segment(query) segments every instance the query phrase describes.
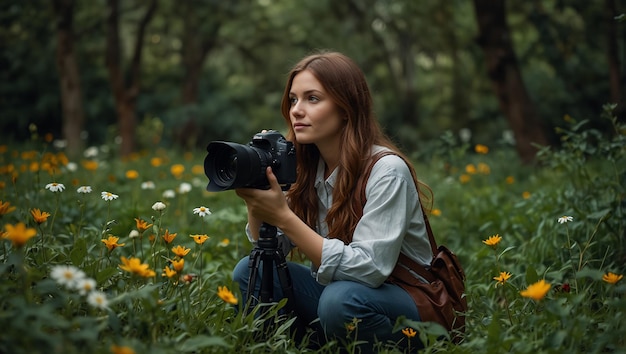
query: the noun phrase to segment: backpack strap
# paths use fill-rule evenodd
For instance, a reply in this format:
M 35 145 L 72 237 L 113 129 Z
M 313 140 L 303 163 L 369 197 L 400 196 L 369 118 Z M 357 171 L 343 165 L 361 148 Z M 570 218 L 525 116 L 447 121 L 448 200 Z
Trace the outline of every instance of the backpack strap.
M 358 215 L 358 220 L 363 216 L 363 208 L 367 200 L 366 195 L 366 185 L 374 166 L 378 160 L 385 156 L 392 155 L 398 155 L 394 152 L 389 150 L 384 150 L 378 152 L 371 156 L 370 160 L 362 176 L 358 181 L 356 187 L 356 191 L 359 191 L 355 199 L 355 210 L 360 211 L 360 215 Z M 432 230 L 426 213 L 420 200 L 420 208 L 421 208 L 433 256 L 437 253 L 437 244 L 434 238 Z M 416 181 L 415 186 L 419 195 L 419 188 Z

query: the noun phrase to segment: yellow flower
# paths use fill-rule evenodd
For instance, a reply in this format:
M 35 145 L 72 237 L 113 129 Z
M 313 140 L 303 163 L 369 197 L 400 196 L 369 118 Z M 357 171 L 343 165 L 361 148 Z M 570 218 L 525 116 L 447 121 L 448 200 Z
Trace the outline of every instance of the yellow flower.
M 169 244 L 170 243 L 172 242 L 177 235 L 177 233 L 169 233 L 169 231 L 167 228 L 166 230 L 163 236 L 162 236 L 165 242 Z
M 531 195 L 530 192 L 526 191 L 525 190 L 522 194 L 523 199 L 529 199 Z
M 15 210 L 16 208 L 15 206 L 11 206 L 11 203 L 9 202 L 2 202 L 0 199 L 0 216 L 7 214 Z
M 180 178 L 184 172 L 185 171 L 185 167 L 181 164 L 175 164 L 171 166 L 170 171 L 173 176 L 177 178 Z
M 167 278 L 171 278 L 175 276 L 177 273 L 177 271 L 169 267 L 165 267 L 163 270 L 162 276 L 166 276 Z
M 471 176 L 467 174 L 463 174 L 459 176 L 459 179 L 462 184 L 466 184 L 467 183 L 471 180 Z
M 490 236 L 487 240 L 483 240 L 482 242 L 487 245 L 495 248 L 501 240 L 502 239 L 497 233 L 496 235 Z
M 537 301 L 543 299 L 551 287 L 551 284 L 547 283 L 543 278 L 542 280 L 530 285 L 524 290 L 520 292 L 521 296 L 533 299 Z
M 442 213 L 441 210 L 436 208 L 431 211 L 431 214 L 434 216 L 441 216 Z
M 402 332 L 403 334 L 409 338 L 415 337 L 414 336 L 418 333 L 412 328 L 408 327 L 402 330 Z
M 475 152 L 479 154 L 486 154 L 489 152 L 489 148 L 486 146 L 481 144 L 477 144 L 475 147 Z
M 515 178 L 512 176 L 507 176 L 505 180 L 505 183 L 508 184 L 513 184 L 515 182 Z
M 498 284 L 505 284 L 507 280 L 511 277 L 511 273 L 505 272 L 500 272 L 500 275 L 497 277 L 492 278 L 498 282 Z
M 190 235 L 190 237 L 192 237 L 197 244 L 202 245 L 209 237 L 210 236 L 204 235 Z
M 218 286 L 218 291 L 217 295 L 224 301 L 229 304 L 236 305 L 238 302 L 238 300 L 230 290 L 225 286 Z
M 89 171 L 94 171 L 98 169 L 98 162 L 94 160 L 82 160 L 81 163 L 83 167 L 84 168 Z
M 479 163 L 477 168 L 479 173 L 486 175 L 490 174 L 490 169 L 489 165 L 488 165 L 484 163 Z
M 183 260 L 185 259 L 182 259 L 178 260 L 171 260 L 171 263 L 174 268 L 177 272 L 181 272 L 183 270 L 185 261 Z
M 122 346 L 112 345 L 110 348 L 111 353 L 114 354 L 135 354 L 135 351 L 131 348 L 127 346 Z
M 7 224 L 4 227 L 6 231 L 2 237 L 11 241 L 14 247 L 21 247 L 26 244 L 26 242 L 37 234 L 36 230 L 33 228 L 27 228 L 24 223 L 19 222 L 15 225 Z
M 179 245 L 172 248 L 172 252 L 177 256 L 181 258 L 182 258 L 189 253 L 191 249 Z
M 465 167 L 465 171 L 469 174 L 475 174 L 477 171 L 475 165 L 471 164 L 469 164 Z
M 40 211 L 38 208 L 36 208 L 31 210 L 31 216 L 32 214 L 34 220 L 37 224 L 41 224 L 47 220 L 47 219 L 50 215 L 49 213 Z
M 152 226 L 154 224 L 149 224 L 145 221 L 137 218 L 135 218 L 136 224 L 136 226 L 139 232 L 142 233 Z
M 142 264 L 139 258 L 132 257 L 128 259 L 122 256 L 121 259 L 123 265 L 119 265 L 120 269 L 124 270 L 131 273 L 136 274 L 143 277 L 151 277 L 155 276 L 155 272 L 149 269 L 149 264 Z
M 139 177 L 139 173 L 135 170 L 130 170 L 126 171 L 125 175 L 127 179 L 137 179 Z
M 620 281 L 623 277 L 623 275 L 619 274 L 611 273 L 613 272 L 608 272 L 608 273 L 603 275 L 602 280 L 606 282 L 611 284 L 615 284 Z
M 202 165 L 196 165 L 192 166 L 192 173 L 196 175 L 202 175 L 205 173 L 204 166 Z
M 116 243 L 119 239 L 119 237 L 116 237 L 112 235 L 109 235 L 107 239 L 102 239 L 101 242 L 103 242 L 109 251 L 111 251 L 118 247 L 124 246 L 125 245 L 124 243 L 120 244 Z

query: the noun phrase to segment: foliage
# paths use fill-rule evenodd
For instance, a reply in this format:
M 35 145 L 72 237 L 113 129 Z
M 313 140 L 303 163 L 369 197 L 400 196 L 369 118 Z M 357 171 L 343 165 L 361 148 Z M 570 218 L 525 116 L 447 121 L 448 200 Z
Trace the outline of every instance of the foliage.
M 245 208 L 232 192 L 207 193 L 201 155 L 155 149 L 121 161 L 115 158 L 115 144 L 89 148 L 80 161 L 70 161 L 50 143 L 38 138 L 19 148 L 0 146 L 0 220 L 3 227 L 0 254 L 0 319 L 5 323 L 0 338 L 0 352 L 27 353 L 109 353 L 129 349 L 137 353 L 314 352 L 305 347 L 311 338 L 293 339 L 289 331 L 291 320 L 276 315 L 285 302 L 273 305 L 267 315 L 245 314 L 237 286 L 231 283 L 230 273 L 236 262 L 251 250 L 242 233 L 245 222 Z M 560 131 L 562 148 L 543 148 L 538 156 L 541 163 L 531 169 L 516 163 L 513 150 L 502 144 L 471 145 L 459 142 L 454 134 L 445 134 L 432 150 L 431 160 L 419 157 L 418 174 L 435 191 L 435 203 L 430 217 L 437 240 L 456 251 L 467 273 L 468 327 L 461 344 L 452 344 L 439 338 L 446 336 L 439 326 L 400 319 L 396 325 L 413 349 L 425 342 L 424 352 L 497 353 L 621 352 L 625 351 L 626 280 L 616 280 L 625 273 L 626 126 L 612 116 L 614 106 L 606 105 L 603 117 L 615 128 L 609 137 L 581 122 L 568 120 Z M 381 353 L 399 353 L 394 343 L 377 343 Z M 26 224 L 21 234 L 35 234 L 22 245 L 17 238 L 19 223 Z M 331 342 L 315 352 L 338 353 L 338 342 Z M 191 235 L 208 235 L 209 239 L 198 245 Z M 346 339 L 348 351 L 354 351 L 356 343 Z M 346 324 L 357 331 L 359 320 Z M 170 244 L 165 238 L 177 234 Z M 176 255 L 182 249 L 190 252 Z

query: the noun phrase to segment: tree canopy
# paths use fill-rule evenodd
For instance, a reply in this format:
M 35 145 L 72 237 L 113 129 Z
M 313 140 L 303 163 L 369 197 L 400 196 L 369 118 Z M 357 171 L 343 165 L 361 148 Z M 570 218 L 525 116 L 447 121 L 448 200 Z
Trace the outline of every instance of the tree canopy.
M 519 2 L 496 1 L 497 7 L 484 1 L 390 0 L 303 1 L 295 0 L 194 0 L 179 2 L 171 0 L 67 0 L 19 2 L 0 0 L 0 62 L 3 67 L 0 83 L 0 128 L 5 139 L 26 140 L 35 126 L 40 134 L 51 133 L 55 138 L 80 139 L 80 146 L 99 144 L 121 136 L 127 144 L 125 153 L 161 144 L 198 148 L 215 139 L 245 142 L 259 129 L 283 127 L 279 104 L 287 71 L 300 57 L 316 49 L 338 50 L 354 58 L 364 71 L 374 93 L 376 113 L 387 132 L 409 153 L 418 152 L 423 142 L 440 136 L 444 132 L 471 132 L 470 143 L 509 144 L 525 135 L 529 142 L 555 144 L 554 128 L 563 124 L 564 116 L 591 120 L 602 129 L 598 117 L 603 103 L 623 103 L 623 57 L 626 32 L 618 2 L 563 1 Z M 518 83 L 527 99 L 518 100 L 521 90 L 512 90 L 511 71 L 514 66 L 518 72 Z M 502 27 L 484 26 L 488 18 L 502 20 Z M 67 77 L 72 60 L 76 70 L 75 81 Z M 500 46 L 492 41 L 504 38 L 506 42 Z M 517 124 L 510 119 L 517 112 Z

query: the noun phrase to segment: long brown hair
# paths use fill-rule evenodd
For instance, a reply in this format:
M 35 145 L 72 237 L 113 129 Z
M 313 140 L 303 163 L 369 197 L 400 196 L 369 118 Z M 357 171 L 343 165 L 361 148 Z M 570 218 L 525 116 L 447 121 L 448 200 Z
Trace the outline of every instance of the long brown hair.
M 411 163 L 385 135 L 379 125 L 373 113 L 371 93 L 363 73 L 353 60 L 338 52 L 320 52 L 306 57 L 297 63 L 289 73 L 281 104 L 281 110 L 288 127 L 287 139 L 295 143 L 297 158 L 297 178 L 287 194 L 291 209 L 312 228 L 316 229 L 319 212 L 316 192 L 314 186 L 320 152 L 314 144 L 299 144 L 296 140 L 290 118 L 291 105 L 289 95 L 294 77 L 301 72 L 307 70 L 319 80 L 331 98 L 347 116 L 347 123 L 342 132 L 338 175 L 333 194 L 333 201 L 326 218 L 329 229 L 328 237 L 346 240 L 351 238 L 351 234 L 359 220 L 359 212 L 351 202 L 356 192 L 355 187 L 367 164 L 372 146 L 379 145 L 391 149 L 407 163 L 417 187 L 419 182 Z

